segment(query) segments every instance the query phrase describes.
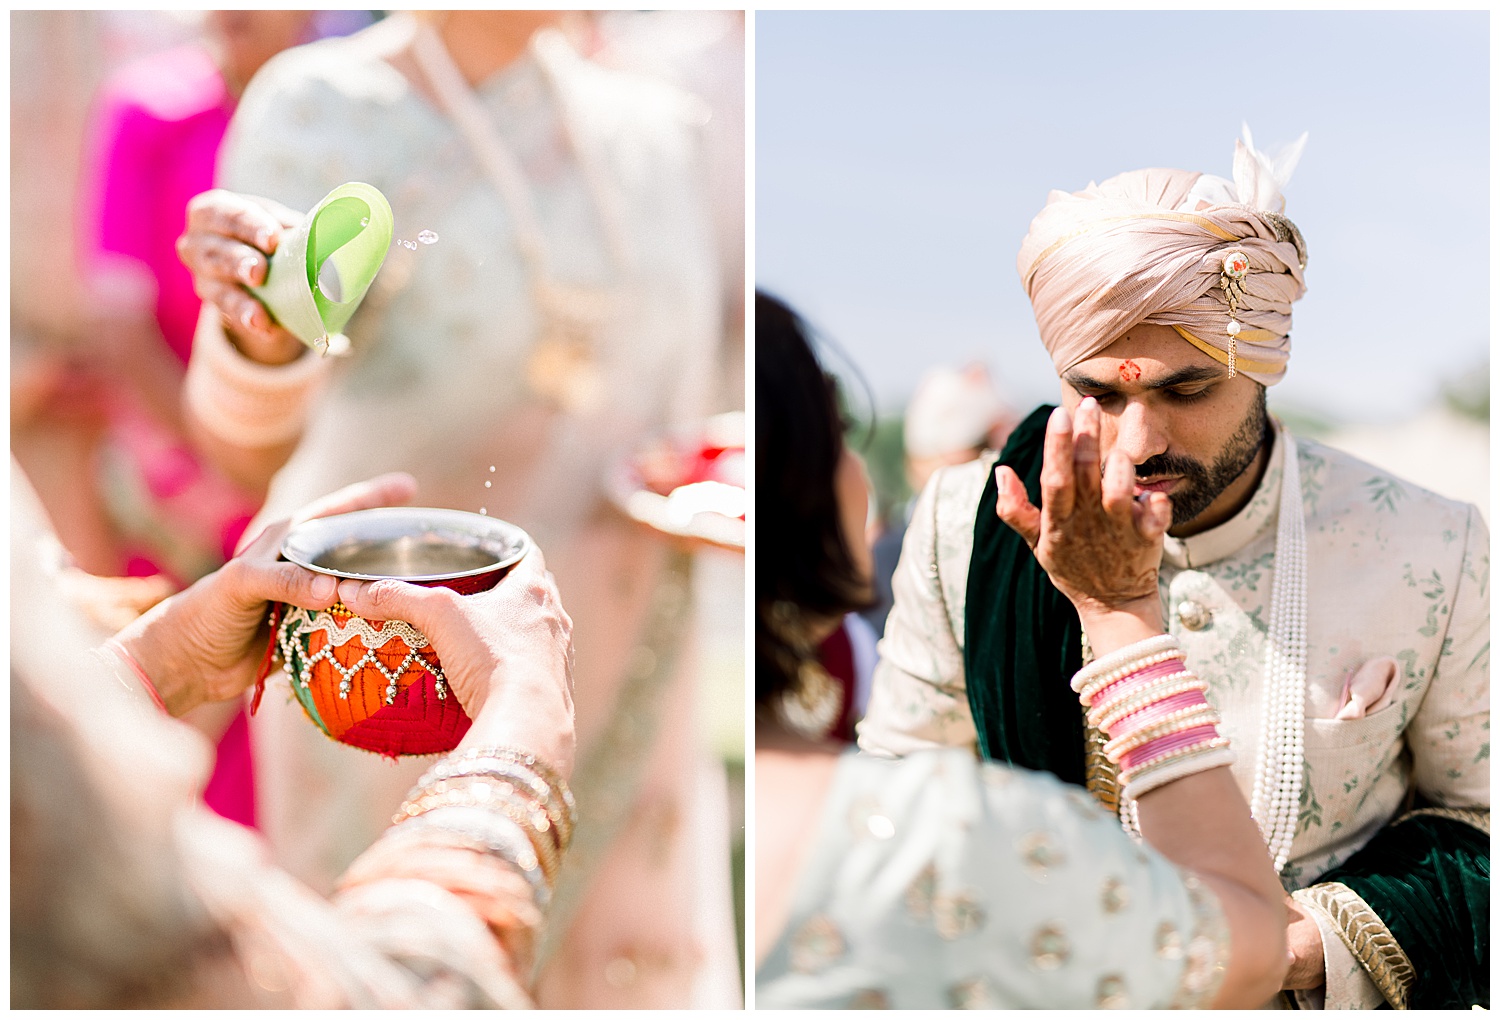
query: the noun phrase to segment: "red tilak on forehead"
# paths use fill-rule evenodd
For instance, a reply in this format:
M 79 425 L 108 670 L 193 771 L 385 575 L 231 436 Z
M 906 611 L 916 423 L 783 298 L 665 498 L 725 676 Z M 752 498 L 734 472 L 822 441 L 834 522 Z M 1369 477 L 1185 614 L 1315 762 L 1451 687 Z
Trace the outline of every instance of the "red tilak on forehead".
M 1130 382 L 1137 380 L 1141 376 L 1142 372 L 1138 365 L 1132 359 L 1125 359 L 1119 367 L 1119 372 L 1123 380 Z

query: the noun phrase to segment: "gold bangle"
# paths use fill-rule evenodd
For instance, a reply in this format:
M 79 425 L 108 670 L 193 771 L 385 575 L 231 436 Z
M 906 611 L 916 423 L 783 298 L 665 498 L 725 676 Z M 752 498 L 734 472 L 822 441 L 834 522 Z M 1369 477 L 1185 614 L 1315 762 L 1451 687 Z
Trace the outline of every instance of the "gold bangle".
M 395 820 L 419 815 L 440 806 L 468 806 L 500 811 L 525 830 L 551 880 L 555 875 L 560 862 L 561 849 L 560 836 L 540 800 L 517 788 L 513 781 L 470 776 L 438 781 L 414 800 L 408 800 Z
M 486 772 L 440 779 L 412 792 L 402 810 L 408 813 L 430 798 L 445 796 L 456 790 L 463 790 L 467 801 L 478 807 L 490 807 L 509 802 L 522 804 L 529 814 L 525 824 L 529 830 L 546 834 L 550 849 L 559 855 L 566 850 L 571 832 L 559 826 L 556 813 L 530 786 L 509 775 L 498 776 Z
M 561 795 L 536 770 L 518 762 L 489 756 L 477 757 L 449 761 L 440 772 L 435 768 L 427 775 L 438 777 L 432 780 L 427 778 L 409 793 L 407 797 L 415 797 L 435 782 L 470 777 L 487 776 L 526 787 L 541 804 L 557 834 L 559 849 L 565 851 L 571 842 L 575 821 Z
M 440 760 L 419 780 L 418 786 L 424 785 L 432 778 L 447 778 L 458 774 L 458 770 L 466 763 L 488 758 L 515 764 L 532 772 L 551 790 L 555 791 L 561 806 L 558 819 L 554 821 L 560 830 L 570 834 L 576 825 L 576 801 L 567 783 L 553 767 L 533 753 L 512 748 L 501 747 L 475 749 Z

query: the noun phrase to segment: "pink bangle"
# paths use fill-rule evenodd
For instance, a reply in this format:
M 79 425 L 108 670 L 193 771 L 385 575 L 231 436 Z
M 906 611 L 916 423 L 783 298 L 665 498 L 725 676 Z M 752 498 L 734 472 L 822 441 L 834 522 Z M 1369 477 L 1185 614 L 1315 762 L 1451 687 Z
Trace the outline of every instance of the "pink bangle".
M 1143 769 L 1129 777 L 1122 776 L 1121 781 L 1125 786 L 1122 796 L 1128 801 L 1133 801 L 1154 789 L 1190 775 L 1201 773 L 1217 767 L 1234 765 L 1235 758 L 1227 739 L 1221 737 L 1207 745 L 1185 752 L 1183 757 L 1161 759 L 1149 768 Z
M 110 638 L 105 642 L 105 646 L 135 673 L 149 697 L 164 714 L 170 716 L 171 714 L 151 679 L 141 666 L 118 640 L 114 638 Z
M 1202 692 L 1206 691 L 1207 684 L 1189 670 L 1182 670 L 1169 676 L 1154 679 L 1103 703 L 1098 703 L 1086 713 L 1089 724 L 1104 731 L 1115 727 L 1122 718 L 1139 711 L 1159 700 L 1195 690 Z
M 1109 699 L 1112 691 L 1116 696 L 1157 677 L 1170 675 L 1186 668 L 1184 659 L 1178 655 L 1163 661 L 1153 663 L 1109 682 L 1104 686 L 1091 691 L 1086 690 L 1085 707 L 1094 707 Z
M 1103 750 L 1108 760 L 1116 762 L 1127 753 L 1159 739 L 1197 726 L 1218 724 L 1222 719 L 1211 705 L 1205 702 L 1200 705 L 1170 713 L 1151 725 L 1134 729 L 1106 743 Z
M 1155 721 L 1171 712 L 1208 703 L 1201 690 L 1195 689 L 1168 696 L 1158 701 L 1149 703 L 1102 727 L 1110 737 L 1122 736 L 1129 731 L 1145 727 Z
M 1205 743 L 1219 737 L 1216 727 L 1210 724 L 1197 726 L 1166 735 L 1124 753 L 1119 762 L 1121 773 L 1130 772 L 1149 764 L 1153 760 L 1170 752 L 1199 743 Z

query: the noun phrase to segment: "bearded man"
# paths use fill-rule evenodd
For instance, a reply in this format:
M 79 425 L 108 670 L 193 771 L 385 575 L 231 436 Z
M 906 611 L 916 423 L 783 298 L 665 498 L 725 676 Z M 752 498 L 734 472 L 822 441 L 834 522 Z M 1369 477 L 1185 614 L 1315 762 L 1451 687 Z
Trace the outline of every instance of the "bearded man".
M 1073 194 L 1055 191 L 1032 225 L 1017 262 L 1070 413 L 1092 397 L 1102 413 L 1100 454 L 1122 449 L 1136 466 L 1138 499 L 1163 491 L 1172 499 L 1172 522 L 1152 589 L 1236 752 L 1235 772 L 1287 889 L 1291 964 L 1282 1005 L 1319 1008 L 1488 1005 L 1488 535 L 1479 513 L 1292 433 L 1266 413 L 1265 389 L 1283 378 L 1290 354 L 1291 304 L 1304 293 L 1305 245 L 1280 196 L 1296 155 L 1273 162 L 1254 150 L 1247 132 L 1235 155 L 1234 180 L 1159 168 L 1127 173 Z M 895 597 L 859 745 L 873 754 L 900 755 L 935 745 L 957 745 L 1086 786 L 1130 828 L 1134 815 L 1096 731 L 1087 726 L 1068 680 L 1090 658 L 1073 608 L 1053 586 L 1032 555 L 1048 407 L 1019 425 L 1002 454 L 938 472 L 918 500 L 894 581 Z

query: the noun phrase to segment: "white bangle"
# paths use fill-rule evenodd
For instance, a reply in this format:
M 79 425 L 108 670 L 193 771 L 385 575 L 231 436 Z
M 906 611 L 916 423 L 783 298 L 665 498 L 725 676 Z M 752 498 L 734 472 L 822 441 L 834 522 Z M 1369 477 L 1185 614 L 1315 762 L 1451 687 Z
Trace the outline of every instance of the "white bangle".
M 1169 652 L 1181 653 L 1181 646 L 1177 639 L 1169 634 L 1160 634 L 1129 645 L 1094 661 L 1080 670 L 1074 677 L 1071 684 L 1073 690 L 1078 693 L 1091 681 L 1124 666 L 1133 666 L 1146 657 Z
M 1128 800 L 1136 800 L 1143 794 L 1175 780 L 1222 766 L 1232 766 L 1237 758 L 1229 746 L 1218 746 L 1198 753 L 1167 761 L 1156 767 L 1146 766 L 1146 772 L 1128 782 L 1123 792 L 1123 797 Z
M 305 354 L 286 365 L 268 366 L 251 361 L 237 351 L 227 338 L 216 307 L 205 303 L 200 316 L 184 385 L 184 402 L 205 430 L 227 444 L 247 448 L 265 448 L 297 440 L 304 430 L 309 409 L 325 381 L 330 368 L 325 359 Z

